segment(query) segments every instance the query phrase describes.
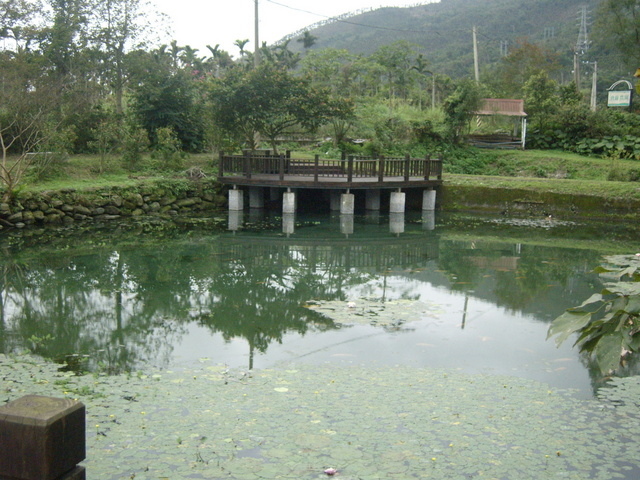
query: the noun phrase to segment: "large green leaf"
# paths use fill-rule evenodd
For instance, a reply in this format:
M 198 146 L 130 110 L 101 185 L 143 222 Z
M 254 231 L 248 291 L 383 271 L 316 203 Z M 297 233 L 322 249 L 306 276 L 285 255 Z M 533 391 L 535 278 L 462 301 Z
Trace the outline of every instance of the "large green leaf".
M 635 315 L 636 316 L 640 314 L 640 296 L 633 296 L 629 298 L 629 300 L 626 311 L 631 315 Z
M 572 308 L 568 310 L 576 312 L 579 311 L 586 311 L 593 312 L 600 308 L 601 303 L 604 299 L 602 294 L 596 293 L 586 300 L 578 307 Z
M 609 293 L 614 294 L 629 296 L 634 295 L 640 295 L 640 282 L 619 282 L 617 283 L 607 284 L 605 289 L 603 290 L 603 294 Z
M 613 334 L 603 336 L 597 344 L 595 348 L 596 361 L 602 373 L 605 374 L 616 369 L 619 365 L 624 339 L 622 333 L 615 333 Z
M 587 312 L 567 311 L 553 321 L 548 331 L 547 339 L 553 336 L 557 335 L 556 342 L 558 346 L 564 342 L 570 335 L 586 326 L 591 321 L 591 313 Z

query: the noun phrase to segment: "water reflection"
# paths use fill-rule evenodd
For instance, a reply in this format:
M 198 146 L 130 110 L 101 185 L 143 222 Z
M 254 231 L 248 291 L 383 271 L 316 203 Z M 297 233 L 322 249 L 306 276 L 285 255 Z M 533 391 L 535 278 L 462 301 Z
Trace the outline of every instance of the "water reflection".
M 83 234 L 83 245 L 74 232 L 35 239 L 21 239 L 22 247 L 5 247 L 0 266 L 0 350 L 7 352 L 28 348 L 50 359 L 76 353 L 89 369 L 134 370 L 148 363 L 167 368 L 205 356 L 233 366 L 266 367 L 282 361 L 347 361 L 461 368 L 469 371 L 523 375 L 563 386 L 589 389 L 589 371 L 569 345 L 559 350 L 545 340 L 547 324 L 566 308 L 575 305 L 599 288 L 598 278 L 588 272 L 599 263 L 600 253 L 592 250 L 495 240 L 496 230 L 488 238 L 478 231 L 462 235 L 451 224 L 434 228 L 434 217 L 342 216 L 331 221 L 291 216 L 270 218 L 231 212 L 228 218 L 202 227 L 168 228 L 160 224 L 128 226 Z M 422 309 L 412 318 L 405 318 L 409 307 Z M 313 307 L 324 304 L 335 309 L 328 314 Z M 402 301 L 404 310 L 393 310 L 392 304 Z M 531 232 L 523 231 L 523 238 L 531 238 Z

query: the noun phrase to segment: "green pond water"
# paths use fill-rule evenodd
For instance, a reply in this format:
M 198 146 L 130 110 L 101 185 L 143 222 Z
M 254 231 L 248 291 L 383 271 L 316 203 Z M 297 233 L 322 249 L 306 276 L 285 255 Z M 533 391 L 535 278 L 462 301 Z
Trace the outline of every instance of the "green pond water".
M 631 226 L 535 218 L 522 219 L 465 215 L 293 216 L 246 214 L 176 221 L 150 219 L 62 229 L 0 232 L 0 355 L 0 369 L 8 401 L 26 393 L 66 395 L 88 404 L 88 478 L 297 478 L 327 478 L 324 468 L 337 468 L 339 478 L 507 478 L 637 478 L 640 474 L 637 363 L 631 360 L 612 381 L 567 342 L 559 347 L 545 337 L 551 320 L 601 289 L 602 279 L 592 272 L 606 254 L 636 253 L 638 232 Z

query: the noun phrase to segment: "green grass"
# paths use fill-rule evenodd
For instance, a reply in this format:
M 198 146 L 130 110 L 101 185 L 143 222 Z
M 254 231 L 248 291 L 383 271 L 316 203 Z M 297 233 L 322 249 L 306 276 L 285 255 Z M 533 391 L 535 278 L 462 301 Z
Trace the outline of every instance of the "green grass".
M 73 155 L 61 165 L 56 173 L 43 179 L 35 179 L 27 176 L 19 189 L 23 191 L 38 191 L 71 189 L 82 190 L 104 187 L 117 186 L 132 186 L 138 184 L 142 180 L 184 177 L 184 172 L 191 168 L 199 168 L 209 177 L 215 177 L 217 173 L 213 154 L 191 154 L 185 158 L 182 167 L 178 170 L 163 169 L 157 161 L 148 156 L 143 159 L 139 169 L 132 171 L 125 169 L 117 159 L 113 158 L 100 165 L 100 158 L 96 155 Z

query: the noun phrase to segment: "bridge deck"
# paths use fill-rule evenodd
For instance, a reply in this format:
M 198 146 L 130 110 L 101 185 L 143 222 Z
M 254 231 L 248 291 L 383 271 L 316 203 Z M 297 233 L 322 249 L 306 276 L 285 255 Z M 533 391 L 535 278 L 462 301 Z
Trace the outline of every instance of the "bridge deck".
M 285 156 L 254 156 L 246 155 L 230 156 L 220 155 L 218 181 L 224 184 L 270 187 L 285 187 L 335 189 L 392 189 L 413 187 L 432 188 L 442 185 L 442 160 L 428 158 L 359 158 L 351 157 L 339 160 L 329 160 L 316 158 L 312 160 L 292 159 Z

